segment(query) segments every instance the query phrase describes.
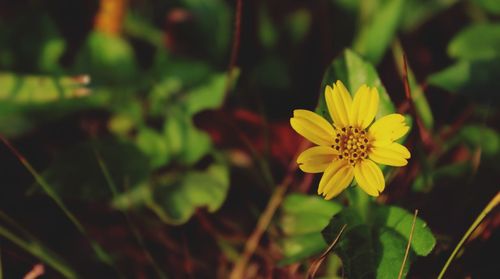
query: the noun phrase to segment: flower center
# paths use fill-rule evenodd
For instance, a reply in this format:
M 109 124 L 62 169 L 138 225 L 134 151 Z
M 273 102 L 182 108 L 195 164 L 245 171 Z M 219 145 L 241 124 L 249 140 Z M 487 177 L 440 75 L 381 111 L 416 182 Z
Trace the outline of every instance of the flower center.
M 336 149 L 340 154 L 338 158 L 342 160 L 343 159 L 348 161 L 348 163 L 354 166 L 356 163 L 368 157 L 368 150 L 370 143 L 366 131 L 352 126 L 344 127 L 340 129 L 336 129 L 336 134 L 332 148 Z

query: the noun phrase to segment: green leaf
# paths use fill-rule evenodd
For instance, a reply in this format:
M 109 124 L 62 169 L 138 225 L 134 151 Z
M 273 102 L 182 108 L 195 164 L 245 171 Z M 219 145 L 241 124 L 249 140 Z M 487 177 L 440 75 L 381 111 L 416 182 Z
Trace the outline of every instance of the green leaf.
M 346 274 L 348 278 L 394 278 L 398 275 L 404 256 L 413 216 L 402 209 L 390 206 L 377 206 L 371 212 L 374 218 L 371 222 L 365 223 L 355 209 L 346 208 L 332 218 L 329 224 L 322 232 L 326 241 L 330 243 L 334 240 L 343 225 L 348 225 L 334 251 L 341 257 Z M 413 258 L 413 252 L 417 255 L 428 255 L 436 243 L 433 235 L 422 220 L 417 219 L 412 241 L 412 249 L 406 265 L 404 274 L 408 271 L 410 262 Z
M 188 92 L 185 101 L 187 113 L 192 115 L 203 110 L 210 109 L 214 109 L 219 107 L 222 103 L 224 99 L 225 93 L 226 80 L 227 74 L 220 74 L 214 75 L 205 83 L 200 86 L 193 89 Z
M 413 220 L 413 215 L 401 208 L 393 206 L 381 206 L 376 208 L 374 226 L 377 227 L 385 227 L 393 229 L 397 233 L 407 242 L 409 238 L 410 233 Z M 416 254 L 420 256 L 426 256 L 431 252 L 435 245 L 436 241 L 431 231 L 423 220 L 417 217 L 415 225 L 411 247 Z
M 19 75 L 12 73 L 0 73 L 0 132 L 8 137 L 21 135 L 35 128 L 39 124 L 61 118 L 69 114 L 80 110 L 99 107 L 103 105 L 106 100 L 106 96 L 100 95 L 92 95 L 86 96 L 89 91 L 78 78 L 66 77 L 62 77 L 58 78 L 45 75 Z M 83 80 L 86 78 L 78 77 Z
M 473 0 L 474 2 L 486 11 L 493 14 L 498 15 L 500 15 L 500 2 L 496 0 Z
M 114 36 L 99 32 L 93 32 L 88 35 L 87 40 L 77 57 L 75 69 L 78 72 L 86 73 L 91 75 L 94 83 L 116 84 L 137 82 L 137 67 L 133 50 L 127 41 L 120 37 Z
M 171 155 L 181 162 L 188 165 L 195 163 L 210 150 L 212 146 L 210 137 L 204 132 L 197 129 L 194 125 L 190 117 L 181 113 L 171 113 L 165 121 L 163 129 L 163 136 Z
M 283 214 L 281 221 L 281 226 L 286 235 L 295 235 L 313 232 L 320 232 L 328 223 L 331 217 L 342 209 L 342 206 L 338 203 L 327 201 L 319 197 L 313 196 L 309 196 L 298 194 L 290 194 L 285 199 L 282 206 Z
M 218 163 L 219 164 L 212 164 L 206 171 L 190 171 L 184 174 L 178 181 L 163 183 L 160 181 L 155 184 L 152 196 L 154 202 L 147 205 L 164 221 L 169 224 L 181 224 L 187 222 L 198 207 L 206 207 L 209 212 L 215 212 L 222 204 L 226 197 L 229 186 L 229 170 L 226 165 Z
M 345 231 L 334 250 L 342 260 L 344 270 L 348 278 L 375 278 L 376 274 L 378 255 L 375 250 L 375 240 L 372 235 L 371 228 L 367 225 L 362 223 L 361 218 L 353 209 L 346 208 L 333 217 L 328 225 L 322 232 L 324 238 L 327 243 L 332 243 L 344 224 L 347 224 Z
M 58 64 L 60 59 L 64 52 L 66 47 L 65 41 L 61 38 L 57 37 L 58 38 L 53 38 L 46 41 L 41 48 L 41 52 L 39 62 L 39 67 L 42 72 L 55 73 L 61 72 L 63 71 L 62 67 Z
M 331 85 L 338 80 L 342 81 L 350 92 L 352 96 L 362 84 L 366 84 L 369 86 L 375 86 L 378 90 L 380 97 L 380 107 L 376 118 L 395 112 L 394 105 L 381 82 L 373 65 L 365 61 L 359 56 L 348 48 L 341 56 L 333 60 L 332 62 L 325 72 L 322 82 L 320 92 L 320 98 L 317 111 L 325 117 L 325 118 L 330 119 L 324 98 L 324 91 L 327 85 Z
M 460 131 L 459 137 L 465 141 L 472 148 L 481 148 L 482 154 L 489 156 L 494 156 L 500 152 L 500 135 L 494 130 L 488 127 L 476 125 L 468 125 L 463 127 Z
M 467 61 L 460 61 L 453 65 L 443 70 L 428 77 L 428 83 L 451 92 L 455 92 L 483 102 L 496 102 L 500 101 L 500 95 L 496 93 L 500 90 L 500 83 L 498 82 L 497 73 L 500 72 L 500 58 L 494 58 L 496 59 Z
M 82 97 L 85 93 L 86 89 L 84 88 L 85 82 L 80 82 L 78 78 L 64 77 L 59 78 L 46 75 L 19 75 L 14 73 L 4 72 L 0 72 L 0 84 L 2 85 L 0 88 L 0 101 L 4 102 L 8 102 L 12 104 L 26 104 L 30 105 L 41 104 L 58 101 Z M 83 81 L 88 78 L 82 76 L 79 78 Z
M 342 209 L 341 205 L 337 203 L 328 201 L 316 196 L 310 196 L 299 194 L 290 194 L 284 200 L 282 206 L 282 215 L 280 221 L 280 225 L 285 235 L 281 242 L 284 258 L 280 261 L 280 265 L 284 265 L 303 260 L 324 250 L 327 246 L 321 235 L 321 231 L 328 223 L 331 217 Z
M 139 130 L 138 134 L 136 139 L 138 147 L 148 156 L 150 160 L 150 164 L 152 168 L 156 168 L 160 167 L 164 165 L 169 161 L 170 157 L 169 151 L 166 139 L 163 137 L 164 136 L 153 129 L 145 127 Z
M 365 13 L 369 13 L 369 15 L 362 19 L 362 26 L 353 44 L 355 50 L 363 55 L 366 59 L 374 64 L 378 64 L 384 55 L 387 48 L 392 41 L 399 24 L 404 2 L 403 0 L 388 0 L 384 1 L 376 1 L 368 2 L 372 5 L 365 3 L 363 7 L 370 7 L 365 9 L 366 11 L 361 11 L 361 17 Z
M 448 45 L 448 53 L 450 57 L 468 60 L 485 59 L 490 59 L 500 57 L 500 24 L 481 23 L 469 26 L 456 35 Z
M 328 246 L 325 242 L 320 232 L 314 232 L 305 234 L 298 235 L 294 235 L 283 238 L 280 243 L 284 257 L 283 259 L 279 261 L 278 265 L 283 266 L 302 261 L 325 250 Z
M 402 237 L 398 232 L 390 229 L 384 229 L 377 231 L 378 237 L 378 241 L 375 247 L 375 253 L 380 256 L 376 271 L 377 276 L 376 277 L 380 279 L 389 279 L 396 278 L 399 273 L 405 253 L 405 249 L 408 241 Z M 403 278 L 405 278 L 410 266 L 410 263 L 412 259 L 412 255 L 410 254 L 405 266 L 403 273 Z
M 190 88 L 195 86 L 199 86 L 209 78 L 214 70 L 210 68 L 207 63 L 189 59 L 169 55 L 167 51 L 163 48 L 157 50 L 155 57 L 151 75 L 156 77 L 161 82 L 168 79 L 180 83 L 182 88 Z
M 146 178 L 149 173 L 149 160 L 133 143 L 113 138 L 109 138 L 101 141 L 87 142 L 78 144 L 58 154 L 54 160 L 43 174 L 49 183 L 61 196 L 93 201 L 110 197 L 110 191 L 106 180 L 99 166 L 95 151 L 99 152 L 110 173 L 111 177 L 115 184 L 121 186 L 126 182 L 128 186 L 132 187 Z

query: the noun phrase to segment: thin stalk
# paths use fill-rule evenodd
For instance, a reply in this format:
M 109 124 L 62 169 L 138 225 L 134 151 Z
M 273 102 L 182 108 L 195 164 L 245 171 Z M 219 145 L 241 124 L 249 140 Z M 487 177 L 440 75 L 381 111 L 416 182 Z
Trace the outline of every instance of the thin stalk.
M 227 78 L 225 92 L 225 96 L 227 96 L 233 85 L 233 81 L 235 76 L 235 72 L 233 71 L 236 65 L 240 44 L 241 24 L 242 14 L 243 0 L 237 0 L 234 21 L 234 29 L 232 45 L 231 52 L 230 60 L 228 65 L 227 74 Z
M 312 279 L 314 278 L 317 271 L 324 260 L 327 256 L 333 249 L 336 245 L 340 239 L 340 238 L 347 226 L 347 224 L 344 224 L 341 228 L 336 237 L 330 245 L 318 259 L 315 259 L 308 270 L 306 277 L 308 279 Z
M 473 223 L 468 229 L 454 249 L 452 253 L 446 262 L 438 276 L 438 279 L 444 278 L 443 276 L 458 252 L 465 242 L 478 226 L 490 211 L 494 209 L 500 202 L 500 191 L 495 196 L 486 206 L 477 217 Z
M 98 259 L 107 264 L 115 268 L 118 273 L 120 273 L 114 266 L 111 258 L 103 249 L 97 242 L 91 239 L 84 227 L 73 213 L 68 209 L 64 203 L 50 185 L 33 167 L 19 151 L 11 145 L 9 141 L 0 134 L 0 139 L 11 151 L 18 159 L 21 163 L 30 173 L 34 177 L 36 182 L 41 186 L 44 191 L 58 206 L 77 229 L 87 240 L 90 244 L 94 252 Z M 121 273 L 119 277 L 123 277 Z
M 408 240 L 407 246 L 405 252 L 405 253 L 401 267 L 399 272 L 398 279 L 404 278 L 403 277 L 404 268 L 406 264 L 406 263 L 409 253 L 413 236 L 416 221 L 418 213 L 418 210 L 415 210 L 410 233 Z
M 124 211 L 122 211 L 123 214 L 131 231 L 137 242 L 142 249 L 146 257 L 155 270 L 159 278 L 164 279 L 168 278 L 164 272 L 161 269 L 158 264 L 154 259 L 152 255 L 146 247 L 144 240 L 140 232 L 131 219 L 128 213 Z M 99 152 L 95 150 L 95 155 L 102 173 L 104 176 L 108 186 L 114 198 L 118 197 L 118 191 L 116 186 L 102 157 Z

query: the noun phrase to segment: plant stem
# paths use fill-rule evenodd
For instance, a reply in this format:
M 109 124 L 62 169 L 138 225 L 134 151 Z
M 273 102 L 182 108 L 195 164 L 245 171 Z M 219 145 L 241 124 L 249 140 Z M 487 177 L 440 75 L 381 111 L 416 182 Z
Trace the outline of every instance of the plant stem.
M 466 232 L 463 236 L 459 243 L 457 244 L 452 253 L 446 262 L 442 269 L 437 278 L 442 279 L 446 271 L 458 252 L 465 242 L 477 227 L 491 210 L 495 208 L 500 202 L 500 191 L 495 196 L 486 206 L 477 217 L 473 223 Z

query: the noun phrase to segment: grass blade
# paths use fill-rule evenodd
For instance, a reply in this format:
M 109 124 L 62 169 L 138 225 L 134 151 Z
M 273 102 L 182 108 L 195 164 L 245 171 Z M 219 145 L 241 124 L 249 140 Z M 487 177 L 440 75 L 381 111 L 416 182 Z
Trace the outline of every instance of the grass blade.
M 7 223 L 9 223 L 15 228 L 20 230 L 19 232 L 24 235 L 25 240 L 5 227 L 0 224 L 0 236 L 3 237 L 39 259 L 67 278 L 79 278 L 76 272 L 66 263 L 62 259 L 49 249 L 42 245 L 41 242 L 36 239 L 4 213 L 0 211 L 0 218 Z M 1 253 L 0 256 L 0 279 L 3 278 L 1 259 Z
M 452 253 L 446 262 L 442 269 L 437 278 L 442 279 L 446 271 L 458 252 L 465 242 L 486 216 L 489 212 L 495 208 L 500 202 L 500 191 L 495 196 L 487 205 L 481 212 L 463 236 L 459 243 L 457 244 Z
M 95 254 L 100 261 L 108 265 L 113 267 L 119 274 L 119 271 L 114 267 L 112 258 L 111 257 L 97 242 L 90 238 L 86 230 L 77 218 L 66 206 L 62 200 L 53 189 L 45 179 L 40 175 L 20 152 L 14 147 L 10 143 L 6 138 L 0 135 L 0 139 L 11 151 L 17 158 L 21 163 L 30 173 L 34 178 L 37 183 L 41 186 L 44 191 L 58 206 L 77 229 L 89 242 Z

